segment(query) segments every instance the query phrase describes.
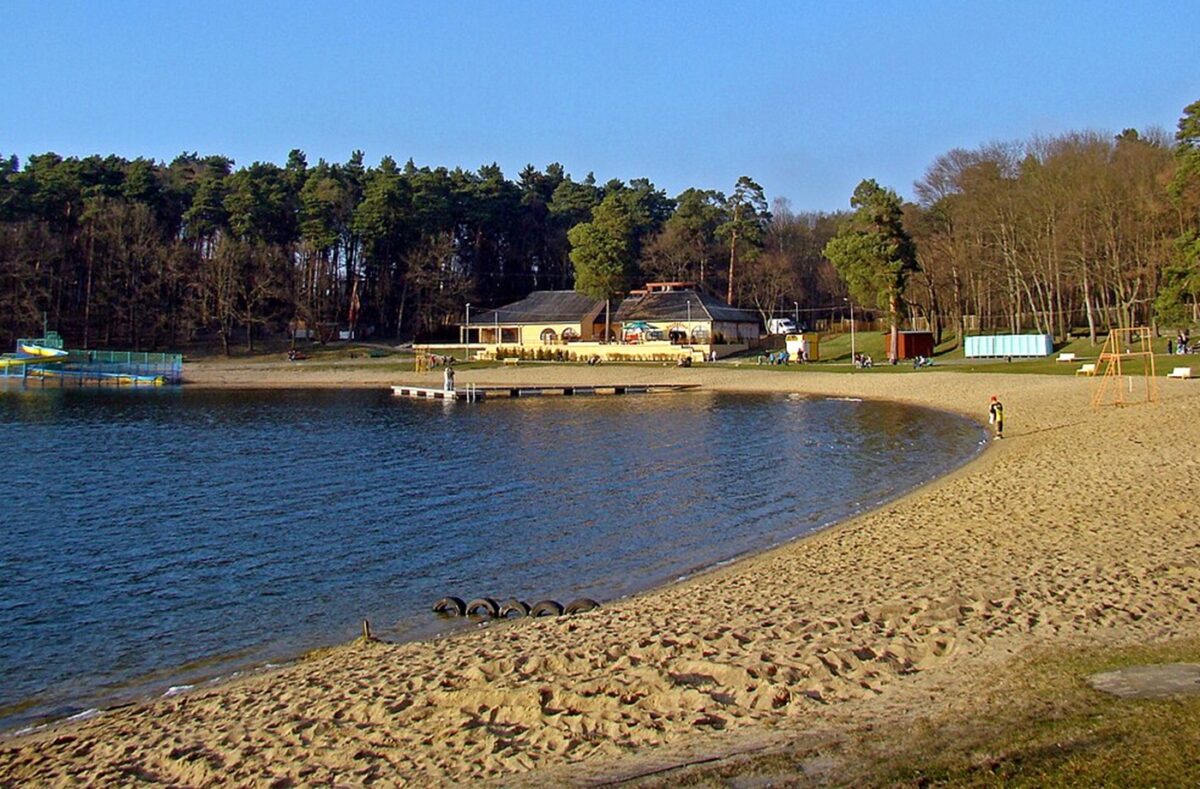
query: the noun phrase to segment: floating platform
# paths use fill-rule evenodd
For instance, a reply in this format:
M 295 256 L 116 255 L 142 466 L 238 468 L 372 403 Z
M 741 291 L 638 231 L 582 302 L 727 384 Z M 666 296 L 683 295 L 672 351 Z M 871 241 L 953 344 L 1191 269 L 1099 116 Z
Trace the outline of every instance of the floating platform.
M 17 340 L 17 353 L 0 355 L 0 378 L 18 378 L 27 384 L 31 378 L 46 386 L 48 380 L 57 382 L 59 386 L 74 385 L 156 386 L 180 383 L 182 378 L 182 356 L 177 354 L 99 350 L 64 350 L 62 338 L 56 332 L 47 332 L 46 337 Z
M 526 385 L 513 387 L 507 386 L 470 386 L 449 391 L 443 389 L 411 386 L 392 386 L 394 396 L 414 399 L 428 399 L 472 402 L 492 398 L 508 398 L 550 396 L 592 396 L 666 393 L 698 388 L 699 384 L 608 384 L 604 385 Z
M 68 381 L 73 381 L 81 387 L 86 385 L 145 386 L 161 386 L 167 383 L 166 377 L 159 375 L 144 375 L 88 369 L 45 369 L 29 367 L 24 378 L 35 378 L 43 380 L 58 380 L 62 387 Z

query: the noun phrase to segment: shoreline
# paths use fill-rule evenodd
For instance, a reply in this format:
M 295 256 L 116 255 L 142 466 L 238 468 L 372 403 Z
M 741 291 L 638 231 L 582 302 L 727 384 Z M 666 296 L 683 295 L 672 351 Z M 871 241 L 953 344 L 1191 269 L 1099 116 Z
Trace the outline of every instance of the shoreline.
M 122 689 L 104 697 L 95 694 L 71 701 L 77 711 L 52 718 L 41 716 L 0 729 L 0 743 L 56 729 L 134 705 L 143 705 L 193 691 L 216 689 L 231 681 L 302 662 L 308 654 L 349 646 L 356 639 L 321 641 L 297 651 L 267 655 L 259 662 L 247 662 L 239 657 L 224 659 L 217 653 L 201 660 L 219 668 L 216 673 L 198 673 L 189 666 L 181 666 L 177 674 L 166 668 L 155 669 L 151 675 L 159 678 L 152 682 L 132 677 Z M 835 528 L 848 521 L 903 498 L 975 461 L 988 447 L 983 425 L 965 415 L 921 405 L 907 405 L 911 408 L 962 417 L 980 430 L 980 440 L 947 470 L 916 480 L 903 490 L 881 493 L 882 498 L 848 505 L 840 517 L 813 523 L 806 531 L 783 537 L 772 537 L 769 542 L 707 564 L 696 564 L 676 572 L 662 574 L 629 591 L 610 598 L 599 598 L 607 605 L 640 597 L 671 586 L 689 582 L 755 557 L 810 538 L 820 532 Z M 388 625 L 380 641 L 395 645 L 467 636 L 485 627 L 500 627 L 507 623 L 496 620 L 489 622 L 469 622 L 463 619 L 403 628 Z M 286 391 L 331 391 L 386 390 L 373 383 L 361 383 L 351 388 L 325 382 L 306 385 L 287 386 Z M 282 391 L 282 387 L 271 385 L 244 388 L 235 383 L 212 386 L 192 382 L 187 388 L 202 391 Z M 808 399 L 884 402 L 876 398 L 833 398 L 822 395 L 805 395 Z M 722 393 L 764 395 L 762 391 L 721 389 Z M 674 391 L 660 391 L 652 394 L 698 393 L 702 388 Z M 480 407 L 464 403 L 459 407 Z M 630 395 L 642 398 L 648 394 Z
M 198 691 L 217 691 L 229 684 L 302 663 L 314 655 L 353 647 L 360 640 L 356 638 L 347 641 L 318 645 L 297 654 L 274 656 L 263 663 L 245 664 L 226 673 L 193 677 L 180 685 L 169 685 L 163 692 L 133 694 L 108 706 L 90 707 L 64 717 L 0 731 L 0 750 L 9 742 L 61 729 L 133 706 L 151 705 L 158 701 Z M 697 567 L 673 578 L 656 581 L 644 588 L 603 602 L 602 606 L 633 601 L 666 589 L 693 583 L 712 575 L 735 569 L 742 563 L 768 555 L 804 541 L 915 494 L 922 489 L 951 476 L 978 459 L 986 450 L 986 446 L 976 450 L 961 463 L 947 472 L 922 481 L 902 492 L 849 513 L 844 517 L 815 527 L 811 531 L 738 554 L 710 565 Z M 380 638 L 378 642 L 389 645 L 421 644 L 450 639 L 467 638 L 485 629 L 497 628 L 519 624 L 519 619 L 504 621 L 496 620 L 449 625 L 447 629 L 406 638 Z M 315 390 L 329 387 L 306 387 Z
M 827 528 L 570 619 L 518 623 L 403 644 L 353 642 L 288 666 L 0 742 L 0 779 L 112 781 L 128 763 L 170 781 L 261 780 L 267 775 L 309 782 L 390 776 L 439 783 L 486 779 L 551 778 L 571 763 L 569 782 L 618 774 L 631 763 L 666 759 L 695 747 L 717 754 L 814 729 L 833 731 L 853 721 L 908 720 L 907 703 L 934 688 L 962 690 L 979 671 L 1039 645 L 1159 640 L 1195 631 L 1200 607 L 1154 580 L 1150 570 L 1200 536 L 1196 506 L 1185 494 L 1199 482 L 1194 418 L 1200 395 L 1185 382 L 1166 382 L 1161 405 L 1090 411 L 1085 382 L 1056 376 L 968 375 L 932 371 L 911 375 L 768 373 L 718 364 L 711 368 L 569 367 L 462 370 L 460 383 L 561 383 L 563 379 L 699 381 L 718 391 L 767 391 L 896 400 L 978 418 L 994 390 L 1008 405 L 1010 435 L 951 472 Z M 244 363 L 225 368 L 210 364 L 190 387 L 243 388 L 248 371 L 268 386 L 381 386 L 429 379 L 387 371 L 276 372 Z M 1105 459 L 1121 468 L 1174 472 L 1168 491 L 1118 481 L 1105 490 Z M 1092 453 L 1101 464 L 1064 461 L 1065 452 Z M 1053 489 L 1021 484 L 1040 475 Z M 959 702 L 952 692 L 934 706 Z

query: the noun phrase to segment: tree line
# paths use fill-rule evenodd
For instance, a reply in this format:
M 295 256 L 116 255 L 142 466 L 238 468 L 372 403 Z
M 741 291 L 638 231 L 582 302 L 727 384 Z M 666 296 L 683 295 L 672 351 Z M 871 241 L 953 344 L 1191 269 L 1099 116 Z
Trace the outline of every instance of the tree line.
M 494 164 L 471 170 L 398 164 L 390 156 L 370 168 L 357 151 L 344 163 L 308 163 L 302 151 L 292 150 L 284 165 L 257 162 L 237 170 L 229 157 L 183 154 L 170 163 L 116 157 L 0 156 L 0 344 L 39 331 L 44 320 L 77 345 L 154 349 L 213 339 L 226 348 L 285 332 L 294 321 L 313 327 L 342 327 L 383 339 L 450 337 L 466 302 L 481 308 L 503 305 L 538 289 L 575 289 L 609 299 L 649 280 L 686 280 L 762 315 L 841 312 L 850 304 L 887 315 L 894 325 L 918 317 L 935 331 L 1037 331 L 1064 337 L 1081 326 L 1095 338 L 1114 326 L 1195 323 L 1200 295 L 1200 101 L 1186 107 L 1174 139 L 1162 132 L 1076 133 L 949 152 L 937 158 L 915 185 L 916 202 L 904 203 L 893 190 L 866 178 L 856 189 L 849 212 L 794 212 L 784 198 L 769 204 L 761 186 L 744 176 L 727 192 L 692 187 L 671 198 L 649 180 L 575 180 L 558 164 L 525 167 L 513 181 Z
M 576 181 L 558 164 L 525 168 L 511 181 L 493 163 L 476 171 L 398 164 L 389 157 L 369 168 L 358 151 L 346 162 L 309 165 L 303 152 L 294 149 L 283 166 L 258 162 L 237 170 L 229 157 L 183 154 L 170 163 L 115 157 L 66 158 L 50 153 L 32 156 L 23 164 L 14 156 L 0 158 L 0 343 L 37 332 L 45 321 L 82 346 L 119 346 L 140 349 L 176 346 L 207 337 L 252 347 L 256 337 L 285 331 L 290 324 L 349 327 L 382 338 L 434 338 L 463 317 L 464 302 L 483 307 L 505 304 L 538 289 L 571 289 L 578 279 L 568 233 L 592 225 L 620 229 L 621 290 L 648 278 L 686 278 L 718 293 L 726 288 L 738 255 L 754 257 L 771 234 L 760 186 L 750 198 L 691 188 L 673 199 L 647 179 L 598 183 L 592 175 Z M 781 247 L 812 238 L 820 219 L 784 215 L 771 225 Z M 796 251 L 820 270 L 819 243 L 809 243 Z M 746 271 L 746 292 L 761 302 Z M 820 285 L 833 288 L 833 277 L 825 276 Z
M 915 186 L 917 202 L 904 205 L 895 192 L 868 179 L 860 183 L 851 200 L 853 210 L 824 249 L 853 296 L 887 311 L 893 335 L 905 312 L 923 317 L 940 342 L 948 322 L 958 339 L 972 331 L 1036 332 L 1064 339 L 1080 328 L 1095 342 L 1112 328 L 1182 326 L 1200 321 L 1200 101 L 1186 107 L 1173 140 L 1161 132 L 1140 133 L 1130 128 L 1113 137 L 1090 131 L 950 152 L 938 157 Z

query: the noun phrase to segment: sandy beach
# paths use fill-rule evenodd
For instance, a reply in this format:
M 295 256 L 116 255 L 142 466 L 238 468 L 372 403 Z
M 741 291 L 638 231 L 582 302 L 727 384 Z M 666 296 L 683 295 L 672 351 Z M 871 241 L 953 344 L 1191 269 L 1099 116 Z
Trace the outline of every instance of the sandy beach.
M 218 686 L 103 713 L 98 717 L 0 741 L 0 784 L 52 785 L 134 783 L 277 785 L 404 783 L 423 786 L 481 782 L 550 785 L 613 781 L 696 760 L 825 736 L 854 725 L 896 729 L 920 715 L 970 709 L 982 678 L 1037 648 L 1165 642 L 1200 632 L 1200 382 L 1162 380 L 1159 404 L 1091 409 L 1089 381 L 1073 377 L 929 372 L 898 375 L 764 370 L 720 364 L 692 368 L 528 365 L 459 372 L 458 383 L 697 383 L 711 389 L 890 399 L 985 418 L 989 396 L 1000 395 L 1007 409 L 1006 436 L 960 470 L 883 507 L 804 539 L 677 584 L 571 617 L 514 621 L 432 641 L 402 644 L 359 641 Z M 438 375 L 398 374 L 381 359 L 345 367 L 260 362 L 204 362 L 185 371 L 192 385 L 238 387 L 437 385 Z

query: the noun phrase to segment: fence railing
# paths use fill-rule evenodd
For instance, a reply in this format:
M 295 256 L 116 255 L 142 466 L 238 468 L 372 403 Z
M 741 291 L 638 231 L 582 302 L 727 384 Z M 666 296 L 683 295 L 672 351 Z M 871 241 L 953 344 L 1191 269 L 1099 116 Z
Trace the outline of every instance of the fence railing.
M 178 383 L 182 380 L 183 354 L 154 352 L 67 349 L 67 356 L 56 361 L 53 365 L 53 370 L 60 370 L 80 379 L 125 376 L 134 376 L 163 379 L 169 383 Z M 18 339 L 18 346 L 27 345 L 63 349 L 63 339 L 54 332 L 49 332 L 46 337 Z

